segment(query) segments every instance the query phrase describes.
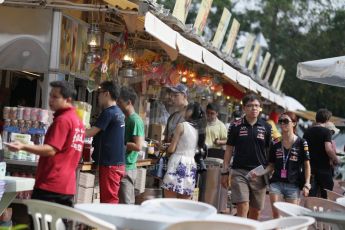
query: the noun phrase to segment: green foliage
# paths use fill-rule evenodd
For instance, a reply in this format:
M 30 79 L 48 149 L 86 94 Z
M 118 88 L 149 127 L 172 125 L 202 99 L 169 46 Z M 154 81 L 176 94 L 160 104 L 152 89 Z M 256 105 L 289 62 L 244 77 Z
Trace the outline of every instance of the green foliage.
M 343 88 L 334 87 L 300 80 L 296 78 L 296 71 L 298 62 L 327 58 L 345 55 L 345 3 L 337 2 L 343 6 L 335 6 L 331 0 L 254 0 L 258 10 L 248 10 L 244 13 L 238 12 L 233 12 L 231 7 L 237 4 L 244 4 L 239 0 L 228 1 L 222 0 L 214 0 L 212 6 L 217 8 L 215 13 L 210 13 L 208 20 L 208 26 L 214 33 L 220 19 L 223 8 L 226 7 L 232 12 L 232 17 L 235 17 L 241 23 L 240 30 L 257 34 L 262 32 L 269 44 L 269 51 L 276 60 L 276 63 L 281 64 L 286 70 L 285 78 L 281 90 L 286 94 L 296 98 L 298 100 L 310 110 L 316 110 L 322 107 L 326 107 L 332 111 L 334 115 L 340 116 L 344 116 L 345 112 L 345 107 L 343 103 L 345 92 Z M 201 0 L 193 0 L 191 9 L 188 16 L 187 23 L 193 23 L 197 13 L 197 7 Z M 175 2 L 174 0 L 162 0 L 167 8 L 172 10 Z

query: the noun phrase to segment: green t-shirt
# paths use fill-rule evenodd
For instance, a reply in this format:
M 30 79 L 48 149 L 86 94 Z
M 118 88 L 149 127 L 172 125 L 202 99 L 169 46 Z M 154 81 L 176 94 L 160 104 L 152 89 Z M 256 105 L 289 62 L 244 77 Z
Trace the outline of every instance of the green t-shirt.
M 133 113 L 128 117 L 126 117 L 125 122 L 125 143 L 129 142 L 133 142 L 133 137 L 138 136 L 144 137 L 144 124 L 141 118 L 137 113 Z M 127 151 L 126 154 L 126 170 L 131 170 L 136 169 L 136 164 L 138 155 L 138 151 Z

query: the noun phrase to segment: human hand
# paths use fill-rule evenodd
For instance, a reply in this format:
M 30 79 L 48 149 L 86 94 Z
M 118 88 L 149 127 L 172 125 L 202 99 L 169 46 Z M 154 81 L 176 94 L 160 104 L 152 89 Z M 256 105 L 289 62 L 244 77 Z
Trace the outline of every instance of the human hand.
M 24 148 L 24 144 L 20 143 L 22 142 L 16 141 L 14 142 L 8 143 L 4 143 L 8 148 L 10 151 L 15 152 L 22 150 Z
M 221 177 L 221 184 L 223 188 L 228 189 L 229 187 L 229 183 L 230 185 L 229 180 L 229 175 L 227 174 L 223 175 Z
M 303 187 L 303 196 L 308 197 L 309 193 L 309 189 L 305 187 Z

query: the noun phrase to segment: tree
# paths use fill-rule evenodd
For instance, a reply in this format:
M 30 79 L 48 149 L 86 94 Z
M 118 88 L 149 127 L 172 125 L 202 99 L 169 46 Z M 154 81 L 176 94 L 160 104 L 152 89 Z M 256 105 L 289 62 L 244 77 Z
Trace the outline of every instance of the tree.
M 332 111 L 334 115 L 344 116 L 345 112 L 345 108 L 342 101 L 345 95 L 345 91 L 341 88 L 333 87 L 320 84 L 303 81 L 296 78 L 296 71 L 298 62 L 325 58 L 344 55 L 345 51 L 345 44 L 344 40 L 345 34 L 345 3 L 339 1 L 337 6 L 330 0 L 283 0 L 253 0 L 256 5 L 255 10 L 247 10 L 243 12 L 236 12 L 231 9 L 238 4 L 243 4 L 243 0 L 224 1 L 220 0 L 214 0 L 212 6 L 218 9 L 214 13 L 210 12 L 208 25 L 211 31 L 215 31 L 221 15 L 222 11 L 225 5 L 232 13 L 232 17 L 235 17 L 241 24 L 240 31 L 245 31 L 257 34 L 262 32 L 268 41 L 269 47 L 269 51 L 276 60 L 276 63 L 281 64 L 286 70 L 285 79 L 282 86 L 282 91 L 298 100 L 310 110 L 316 110 L 322 107 L 326 107 Z M 197 4 L 202 1 L 193 1 L 193 6 L 187 19 L 187 23 L 193 23 L 195 19 L 197 11 Z M 171 7 L 173 7 L 175 1 L 171 0 L 166 0 L 164 4 L 168 2 L 173 2 Z

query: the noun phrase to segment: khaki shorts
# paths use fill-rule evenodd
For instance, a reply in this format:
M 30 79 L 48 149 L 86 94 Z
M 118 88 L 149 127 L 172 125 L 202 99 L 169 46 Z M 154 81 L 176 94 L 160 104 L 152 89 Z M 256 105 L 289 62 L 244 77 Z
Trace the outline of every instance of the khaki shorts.
M 247 180 L 246 176 L 250 170 L 236 169 L 232 169 L 231 176 L 231 189 L 232 199 L 233 203 L 237 203 L 248 202 L 250 207 L 255 208 L 261 210 L 264 208 L 264 204 L 266 191 L 266 185 L 263 177 L 259 177 L 254 180 Z

